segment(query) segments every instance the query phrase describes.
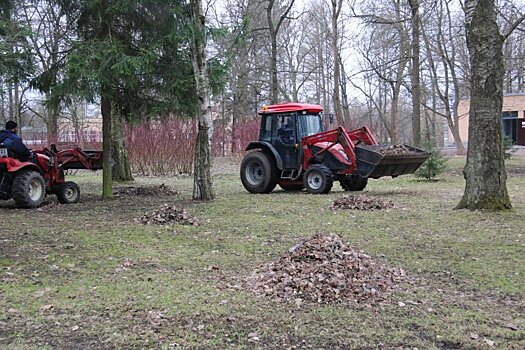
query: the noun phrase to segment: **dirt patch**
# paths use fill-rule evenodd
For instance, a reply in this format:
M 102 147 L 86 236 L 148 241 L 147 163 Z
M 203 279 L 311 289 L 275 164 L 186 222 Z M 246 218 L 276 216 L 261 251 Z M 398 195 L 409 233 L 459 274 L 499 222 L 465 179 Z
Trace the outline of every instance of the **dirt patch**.
M 203 218 L 194 217 L 188 213 L 186 209 L 168 205 L 164 204 L 160 209 L 147 213 L 143 216 L 141 218 L 135 219 L 135 222 L 140 223 L 146 225 L 150 225 L 154 224 L 159 225 L 166 225 L 175 223 L 178 224 L 187 225 L 198 226 L 203 223 Z
M 289 251 L 274 261 L 263 265 L 247 279 L 246 288 L 258 295 L 266 296 L 279 300 L 293 301 L 300 304 L 304 301 L 310 301 L 320 303 L 375 303 L 386 299 L 389 293 L 405 276 L 404 270 L 396 268 L 389 268 L 374 260 L 368 255 L 347 245 L 341 237 L 335 234 L 317 234 L 292 247 Z
M 147 196 L 170 195 L 176 195 L 180 193 L 172 188 L 163 184 L 156 186 L 137 186 L 139 187 L 132 186 L 118 187 L 113 190 L 113 194 L 116 196 L 120 196 L 124 195 L 131 196 Z
M 370 197 L 362 195 L 358 196 L 349 195 L 345 195 L 335 200 L 330 209 L 337 210 L 365 210 L 369 211 L 378 210 L 389 209 L 394 207 L 393 203 L 389 201 L 383 201 L 377 198 Z

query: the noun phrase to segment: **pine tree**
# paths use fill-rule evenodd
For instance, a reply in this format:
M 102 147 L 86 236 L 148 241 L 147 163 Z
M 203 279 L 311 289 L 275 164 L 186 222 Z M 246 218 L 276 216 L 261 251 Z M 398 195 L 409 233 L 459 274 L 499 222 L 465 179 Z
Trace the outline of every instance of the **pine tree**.
M 427 151 L 430 152 L 430 156 L 420 167 L 415 173 L 415 177 L 425 178 L 429 180 L 433 179 L 444 172 L 447 166 L 447 159 L 443 155 L 440 150 L 433 141 L 427 141 L 426 146 Z

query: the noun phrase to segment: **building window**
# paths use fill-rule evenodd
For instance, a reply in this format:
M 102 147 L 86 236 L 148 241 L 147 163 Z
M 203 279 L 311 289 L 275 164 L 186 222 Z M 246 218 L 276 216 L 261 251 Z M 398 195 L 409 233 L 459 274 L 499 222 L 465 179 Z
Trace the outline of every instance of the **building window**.
M 507 111 L 502 113 L 502 128 L 504 136 L 512 140 L 513 144 L 517 144 L 518 138 L 518 111 Z

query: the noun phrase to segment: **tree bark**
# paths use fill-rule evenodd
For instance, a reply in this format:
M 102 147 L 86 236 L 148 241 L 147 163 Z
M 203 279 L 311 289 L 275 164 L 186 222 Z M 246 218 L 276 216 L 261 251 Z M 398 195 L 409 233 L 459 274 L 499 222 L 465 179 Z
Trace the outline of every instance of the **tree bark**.
M 411 11 L 412 37 L 412 70 L 411 74 L 412 106 L 412 120 L 413 144 L 417 147 L 421 147 L 421 98 L 420 75 L 420 28 L 419 5 L 419 0 L 409 0 Z
M 331 0 L 332 10 L 332 39 L 331 37 L 334 72 L 333 75 L 333 98 L 334 110 L 337 122 L 339 126 L 344 126 L 345 122 L 341 106 L 340 87 L 341 80 L 340 73 L 340 61 L 338 39 L 339 39 L 338 30 L 338 20 L 341 10 L 342 4 L 342 0 Z
M 502 50 L 504 41 L 504 37 L 500 34 L 496 19 L 496 13 L 494 0 L 467 0 L 465 4 L 465 16 L 467 35 L 467 44 L 469 52 L 471 67 L 471 93 L 469 119 L 469 136 L 467 158 L 467 163 L 465 168 L 466 184 L 464 195 L 457 208 L 466 208 L 472 210 L 483 209 L 496 210 L 511 209 L 511 204 L 506 185 L 506 174 L 501 126 L 504 67 Z
M 134 181 L 132 174 L 125 142 L 124 126 L 124 122 L 119 115 L 115 115 L 112 119 L 112 156 L 113 160 L 112 173 L 112 180 L 119 182 Z
M 280 28 L 283 22 L 287 17 L 293 5 L 295 0 L 289 0 L 289 3 L 285 5 L 283 13 L 278 17 L 277 23 L 274 22 L 274 11 L 276 3 L 276 0 L 269 0 L 268 6 L 266 9 L 267 19 L 269 28 L 270 36 L 271 52 L 270 65 L 271 85 L 270 89 L 271 99 L 272 104 L 275 104 L 279 102 L 279 88 L 277 70 L 277 37 L 279 33 Z
M 271 98 L 271 103 L 274 104 L 278 103 L 278 88 L 277 65 L 277 33 L 274 28 L 272 12 L 275 0 L 270 0 L 269 5 L 267 9 L 267 17 L 268 23 L 270 30 L 270 37 L 271 51 L 270 64 L 271 86 L 271 92 L 270 90 Z
M 47 112 L 46 120 L 47 134 L 48 145 L 54 144 L 58 144 L 58 122 L 59 104 L 57 99 L 53 97 L 49 97 L 45 98 L 49 101 L 49 106 L 46 108 Z
M 113 197 L 112 188 L 112 148 L 111 139 L 112 133 L 111 129 L 112 124 L 111 119 L 111 100 L 105 93 L 102 89 L 101 98 L 101 109 L 103 129 L 103 188 L 102 199 L 108 199 Z
M 215 198 L 215 193 L 213 189 L 212 166 L 211 150 L 212 122 L 209 79 L 207 69 L 205 45 L 205 18 L 202 11 L 202 4 L 201 0 L 191 0 L 191 7 L 194 30 L 194 34 L 192 42 L 192 60 L 196 86 L 197 97 L 199 102 L 200 112 L 198 126 L 198 132 L 195 150 L 194 165 L 194 175 L 193 200 L 211 200 Z

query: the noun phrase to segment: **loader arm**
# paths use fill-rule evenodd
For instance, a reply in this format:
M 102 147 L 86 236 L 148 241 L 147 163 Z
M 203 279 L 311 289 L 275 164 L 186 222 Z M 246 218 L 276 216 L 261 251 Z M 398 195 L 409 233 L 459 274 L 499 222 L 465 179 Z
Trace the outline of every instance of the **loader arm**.
M 348 167 L 341 173 L 352 174 L 356 169 L 356 155 L 354 151 L 355 146 L 349 133 L 342 127 L 338 127 L 338 128 L 305 137 L 301 140 L 301 145 L 303 152 L 303 168 L 306 169 L 311 164 L 312 160 L 326 152 L 339 143 L 344 151 L 348 159 L 347 158 Z M 315 153 L 312 149 L 314 144 L 321 149 Z M 319 146 L 325 142 L 327 146 L 321 147 Z M 360 136 L 356 133 L 356 139 Z M 370 135 L 373 140 L 373 136 L 370 133 Z

